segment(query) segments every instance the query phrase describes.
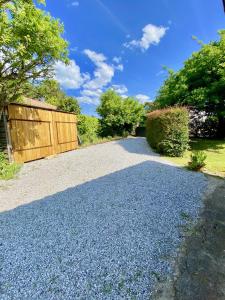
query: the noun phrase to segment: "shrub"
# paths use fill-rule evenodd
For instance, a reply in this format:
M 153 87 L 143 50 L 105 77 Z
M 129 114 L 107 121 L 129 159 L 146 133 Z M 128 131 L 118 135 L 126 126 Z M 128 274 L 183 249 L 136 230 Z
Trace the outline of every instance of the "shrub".
M 0 176 L 2 174 L 4 169 L 5 169 L 7 164 L 7 160 L 6 155 L 2 152 L 0 152 Z
M 202 169 L 202 168 L 206 166 L 206 163 L 205 163 L 207 156 L 203 151 L 196 151 L 191 154 L 191 160 L 188 164 L 188 168 L 192 170 L 198 171 Z
M 0 179 L 7 180 L 12 179 L 15 175 L 20 170 L 21 166 L 15 163 L 10 164 L 7 159 L 6 155 L 2 152 L 0 152 Z
M 78 115 L 78 131 L 81 141 L 85 143 L 91 143 L 96 141 L 97 140 L 100 128 L 99 122 L 98 118 L 85 115 Z
M 188 112 L 185 108 L 176 107 L 167 109 L 157 110 L 148 114 L 147 121 L 146 132 L 146 136 L 150 146 L 158 152 L 170 156 L 174 156 L 178 157 L 183 155 L 186 150 L 188 149 L 189 135 L 188 125 L 189 121 Z

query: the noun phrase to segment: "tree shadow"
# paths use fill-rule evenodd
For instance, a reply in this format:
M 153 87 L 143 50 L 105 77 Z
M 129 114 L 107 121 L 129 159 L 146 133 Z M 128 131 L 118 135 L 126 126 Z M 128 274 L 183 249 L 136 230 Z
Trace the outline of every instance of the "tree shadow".
M 195 151 L 199 150 L 204 151 L 208 150 L 209 151 L 219 153 L 221 149 L 222 150 L 225 149 L 225 140 L 206 139 L 193 139 L 192 141 L 191 139 L 190 146 L 192 151 Z
M 27 149 L 27 147 L 36 147 L 37 140 L 40 138 L 40 133 L 38 130 L 38 126 L 42 118 L 41 113 L 43 110 L 26 106 L 14 104 L 11 104 L 12 109 L 10 108 L 11 113 L 9 113 L 9 122 L 11 130 L 11 134 L 12 144 L 14 150 L 22 151 Z
M 225 240 L 224 235 L 225 209 L 225 187 L 224 183 L 220 182 L 212 194 L 208 195 L 205 201 L 205 206 L 201 216 L 201 222 L 198 222 L 186 238 L 183 246 L 183 250 L 180 256 L 177 267 L 177 273 L 180 274 L 176 278 L 173 283 L 176 290 L 177 299 L 192 299 L 199 300 L 203 299 L 208 300 L 224 299 L 224 278 L 225 274 L 224 257 Z
M 145 137 L 138 137 L 132 138 L 134 137 L 128 137 L 130 138 L 123 139 L 116 142 L 118 144 L 126 150 L 127 152 L 132 153 L 140 154 L 144 155 L 159 156 L 159 154 L 158 154 L 151 149 L 147 142 Z
M 181 242 L 179 226 L 183 221 L 181 217 L 183 211 L 195 218 L 201 205 L 200 196 L 206 184 L 203 174 L 188 172 L 178 168 L 157 162 L 148 161 L 96 179 L 0 214 L 0 293 L 4 299 L 118 299 L 139 298 L 148 299 L 152 292 L 156 281 L 155 273 L 165 277 L 171 270 L 171 264 L 164 257 L 174 257 L 177 248 Z

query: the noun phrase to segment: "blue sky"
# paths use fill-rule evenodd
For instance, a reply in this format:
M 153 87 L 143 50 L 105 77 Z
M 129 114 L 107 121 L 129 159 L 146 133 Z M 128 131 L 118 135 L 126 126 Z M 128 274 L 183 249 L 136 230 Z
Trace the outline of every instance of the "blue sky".
M 206 43 L 212 40 L 218 39 L 217 31 L 225 27 L 225 17 L 222 6 L 222 0 L 128 0 L 67 0 L 61 1 L 47 0 L 46 10 L 53 16 L 60 19 L 64 23 L 65 31 L 64 36 L 69 42 L 71 64 L 67 67 L 60 63 L 55 65 L 56 77 L 67 94 L 78 97 L 83 113 L 95 115 L 95 110 L 98 103 L 100 94 L 109 88 L 113 88 L 124 96 L 135 96 L 140 101 L 153 100 L 166 75 L 162 68 L 164 66 L 177 70 L 182 66 L 183 61 L 189 57 L 192 52 L 199 49 L 199 45 L 191 39 L 193 35 Z

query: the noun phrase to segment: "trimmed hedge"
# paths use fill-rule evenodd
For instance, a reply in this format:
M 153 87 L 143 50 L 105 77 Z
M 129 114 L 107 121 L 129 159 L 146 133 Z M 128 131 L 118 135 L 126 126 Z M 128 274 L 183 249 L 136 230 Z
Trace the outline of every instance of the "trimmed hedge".
M 189 116 L 186 108 L 175 107 L 177 108 L 171 108 L 159 110 L 154 111 L 148 114 L 147 121 L 146 132 L 146 136 L 150 146 L 158 152 L 165 155 L 178 157 L 183 155 L 188 148 L 189 138 L 189 131 L 188 127 L 189 121 Z

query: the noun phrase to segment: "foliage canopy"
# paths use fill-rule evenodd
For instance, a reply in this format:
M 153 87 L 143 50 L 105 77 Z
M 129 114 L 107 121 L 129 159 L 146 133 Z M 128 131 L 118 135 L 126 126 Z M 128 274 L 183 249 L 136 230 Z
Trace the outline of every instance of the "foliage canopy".
M 0 106 L 17 99 L 23 92 L 24 83 L 42 78 L 45 78 L 51 75 L 54 62 L 58 60 L 67 63 L 68 57 L 67 42 L 62 38 L 63 30 L 63 26 L 58 20 L 53 18 L 48 14 L 35 6 L 32 1 L 17 0 L 11 1 L 6 1 L 2 0 L 0 3 Z M 38 1 L 43 3 L 45 1 Z
M 193 54 L 184 64 L 184 66 L 180 71 L 176 72 L 170 71 L 168 77 L 159 91 L 155 103 L 158 108 L 162 108 L 179 104 L 188 106 L 198 110 L 206 112 L 210 116 L 217 116 L 219 124 L 218 130 L 219 129 L 218 135 L 222 135 L 225 136 L 225 30 L 219 31 L 220 39 L 217 41 L 202 45 L 201 49 Z
M 101 117 L 101 121 L 100 119 L 102 130 L 102 134 L 107 136 L 108 135 L 114 136 L 115 135 L 122 135 L 128 133 L 132 133 L 142 120 L 145 114 L 144 106 L 132 97 L 123 98 L 113 90 L 109 90 L 102 94 L 100 101 L 100 104 L 97 108 L 97 112 Z
M 51 79 L 48 79 L 43 81 L 38 85 L 27 84 L 26 87 L 26 93 L 25 91 L 26 96 L 39 99 L 44 99 L 46 102 L 56 106 L 59 109 L 66 112 L 73 112 L 77 114 L 80 114 L 80 107 L 78 101 L 74 97 L 68 96 L 65 93 L 60 87 L 59 83 L 55 80 Z
M 81 141 L 85 143 L 86 142 L 92 143 L 93 142 L 98 138 L 99 130 L 99 120 L 95 117 L 84 115 L 79 115 L 78 118 L 78 130 Z

